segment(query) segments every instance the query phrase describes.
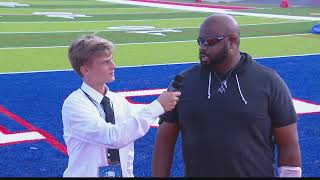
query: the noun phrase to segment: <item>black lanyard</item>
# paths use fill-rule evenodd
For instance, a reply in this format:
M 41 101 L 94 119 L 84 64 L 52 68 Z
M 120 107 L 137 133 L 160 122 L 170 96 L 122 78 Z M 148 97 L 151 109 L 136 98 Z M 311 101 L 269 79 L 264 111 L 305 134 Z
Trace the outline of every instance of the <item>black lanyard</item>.
M 96 101 L 89 95 L 81 88 L 80 88 L 88 98 L 93 104 L 96 108 L 97 107 L 98 111 L 100 112 L 100 111 L 96 105 L 94 102 Z M 110 100 L 111 104 L 111 107 L 114 111 L 113 104 Z M 99 102 L 99 104 L 100 104 L 100 103 Z

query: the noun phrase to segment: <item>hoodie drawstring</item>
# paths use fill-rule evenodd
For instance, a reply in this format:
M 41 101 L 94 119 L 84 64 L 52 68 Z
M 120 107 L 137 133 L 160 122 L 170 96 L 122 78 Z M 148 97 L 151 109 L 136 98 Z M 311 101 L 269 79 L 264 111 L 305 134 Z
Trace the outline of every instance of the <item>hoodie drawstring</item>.
M 208 93 L 207 91 L 208 95 L 208 99 L 212 98 L 211 97 L 211 91 L 210 93 L 211 85 L 211 71 L 209 75 L 208 86 Z
M 244 97 L 242 93 L 239 81 L 237 74 L 236 73 L 236 78 L 238 90 L 239 92 L 243 102 L 245 103 L 243 104 L 247 104 L 248 103 Z M 209 76 L 208 85 L 208 89 L 207 94 L 208 94 L 207 98 L 210 99 L 211 99 L 211 81 L 212 75 L 210 71 Z
M 247 103 L 247 102 L 244 97 L 241 90 L 238 78 L 237 74 L 236 73 L 236 77 L 238 88 L 238 90 L 241 96 L 242 100 L 246 105 Z

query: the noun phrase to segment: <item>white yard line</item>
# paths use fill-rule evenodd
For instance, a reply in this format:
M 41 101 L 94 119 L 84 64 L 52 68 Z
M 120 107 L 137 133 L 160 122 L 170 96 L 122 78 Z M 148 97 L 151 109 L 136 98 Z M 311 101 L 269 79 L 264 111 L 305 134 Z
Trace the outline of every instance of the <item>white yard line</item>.
M 115 20 L 97 21 L 43 21 L 33 22 L 35 21 L 27 22 L 0 22 L 0 24 L 3 23 L 7 24 L 10 23 L 14 24 L 21 23 L 25 24 L 32 23 L 38 24 L 49 23 L 88 23 L 105 22 L 121 22 L 128 21 L 133 22 L 137 21 L 138 22 L 143 21 L 147 21 L 164 20 L 174 20 L 172 21 L 179 20 L 184 20 L 195 19 L 199 19 L 203 20 L 203 17 L 192 17 L 188 18 L 182 18 L 164 19 L 143 19 L 125 20 Z
M 70 31 L 49 31 L 27 32 L 0 32 L 0 34 L 39 34 L 44 33 L 42 34 L 51 33 L 61 33 L 78 32 L 109 32 L 124 31 L 122 30 L 113 30 L 108 29 L 104 30 L 102 29 L 100 30 L 88 30 Z M 266 23 L 248 24 L 243 24 L 239 26 L 242 27 L 249 26 L 264 25 L 268 25 L 285 24 L 295 23 L 304 22 L 309 22 L 307 21 L 291 21 L 289 22 L 284 22 Z M 178 27 L 174 28 L 166 27 L 157 28 L 159 29 L 186 29 L 199 28 L 198 26 L 196 27 Z
M 94 14 L 86 13 L 78 12 L 80 13 L 74 12 L 70 12 L 76 14 L 95 15 L 108 15 L 121 14 L 126 15 L 126 14 L 130 15 L 137 14 L 156 14 L 171 13 L 169 14 L 174 13 L 181 13 L 190 12 L 188 11 L 177 11 L 173 12 L 171 11 L 169 12 L 139 12 L 125 13 L 121 13 L 117 12 L 113 13 L 102 13 Z M 30 14 L 0 14 L 0 16 L 6 15 L 7 16 L 12 16 L 10 15 L 15 16 L 42 16 L 44 15 Z M 53 12 L 51 11 L 46 11 L 49 12 Z M 44 11 L 40 11 L 38 12 L 42 12 Z M 55 10 L 54 12 L 56 12 Z M 60 10 L 59 11 L 60 13 Z
M 257 17 L 275 18 L 282 19 L 302 20 L 305 20 L 316 21 L 320 20 L 320 17 L 297 16 L 271 14 L 257 13 L 243 12 L 229 11 L 221 9 L 210 8 L 200 7 L 194 7 L 183 5 L 177 5 L 163 4 L 148 2 L 126 1 L 128 0 L 100 0 L 102 1 L 119 3 L 124 4 L 128 4 L 144 6 L 155 7 L 165 8 L 172 9 L 187 10 L 192 11 L 209 12 L 220 13 L 234 15 L 250 16 Z
M 194 42 L 197 40 L 185 40 L 183 41 L 173 41 L 157 42 L 153 42 L 135 43 L 124 43 L 114 44 L 118 46 L 129 45 L 135 45 L 152 44 L 162 44 L 179 43 L 190 42 Z M 41 47 L 6 47 L 0 48 L 0 50 L 17 49 L 33 49 L 50 48 L 65 48 L 69 46 L 43 46 Z M 266 36 L 248 37 L 244 37 L 240 39 L 254 39 L 269 38 L 286 37 L 295 36 L 306 35 L 311 33 L 304 33 L 302 34 L 292 34 L 284 35 L 270 36 Z
M 15 133 L 5 134 L 0 131 L 0 145 L 9 143 L 13 143 L 27 141 L 39 140 L 46 139 L 45 137 L 38 132 L 34 131 L 28 132 L 23 132 Z
M 195 61 L 191 62 L 187 62 L 175 63 L 157 64 L 140 65 L 126 66 L 117 66 L 117 68 L 128 68 L 143 67 L 156 66 L 173 65 L 189 64 L 196 63 Z M 28 73 L 26 74 L 33 73 L 39 73 L 56 72 L 62 72 L 71 71 L 74 69 L 63 69 L 61 70 L 48 70 L 34 71 L 16 72 L 12 72 L 0 73 L 0 75 L 13 74 L 21 74 Z M 300 54 L 292 55 L 282 56 L 258 57 L 254 57 L 254 59 L 259 60 L 276 58 L 291 57 L 311 56 L 316 55 L 320 55 L 320 53 L 312 53 L 308 54 Z

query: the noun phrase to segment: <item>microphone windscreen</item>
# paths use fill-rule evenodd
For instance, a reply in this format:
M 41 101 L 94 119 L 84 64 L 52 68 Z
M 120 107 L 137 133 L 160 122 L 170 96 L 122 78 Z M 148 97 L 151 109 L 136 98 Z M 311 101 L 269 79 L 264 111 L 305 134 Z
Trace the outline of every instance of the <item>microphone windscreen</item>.
M 171 84 L 168 89 L 168 91 L 180 91 L 181 89 L 184 78 L 182 75 L 178 74 L 179 75 L 176 75 L 172 82 L 171 83 Z

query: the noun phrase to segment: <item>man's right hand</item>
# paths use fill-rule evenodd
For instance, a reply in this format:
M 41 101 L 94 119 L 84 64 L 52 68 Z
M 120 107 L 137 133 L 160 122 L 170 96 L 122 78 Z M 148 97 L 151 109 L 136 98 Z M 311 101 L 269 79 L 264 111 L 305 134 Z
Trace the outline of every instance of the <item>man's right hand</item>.
M 165 111 L 165 112 L 170 111 L 175 108 L 175 104 L 176 106 L 178 99 L 179 101 L 179 97 L 181 94 L 181 92 L 177 91 L 173 92 L 164 91 L 157 99 L 158 101 L 161 105 Z

